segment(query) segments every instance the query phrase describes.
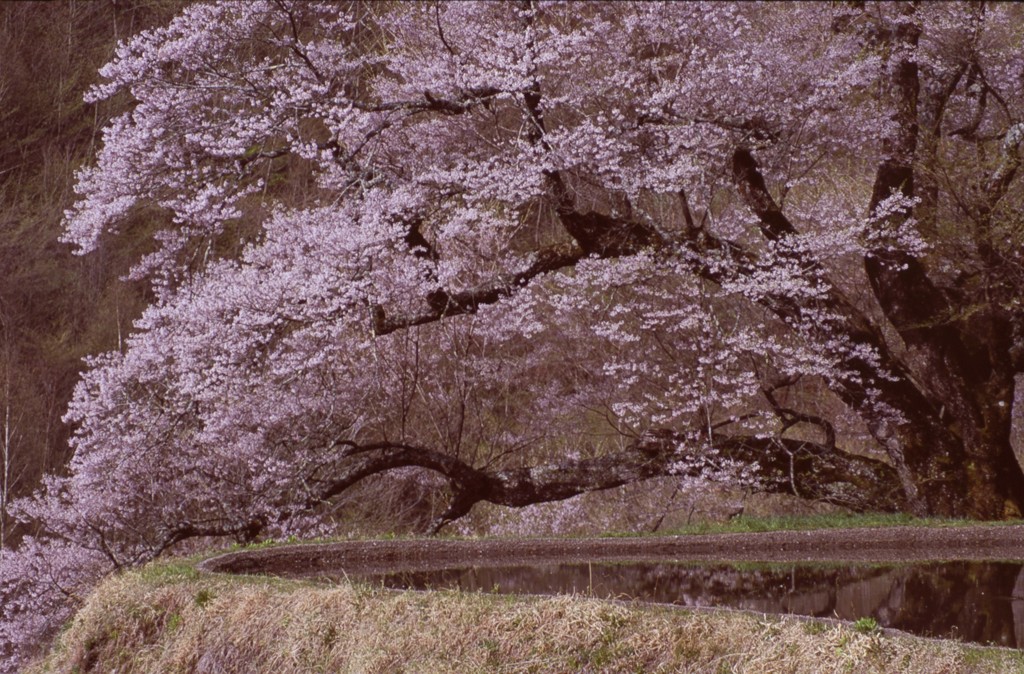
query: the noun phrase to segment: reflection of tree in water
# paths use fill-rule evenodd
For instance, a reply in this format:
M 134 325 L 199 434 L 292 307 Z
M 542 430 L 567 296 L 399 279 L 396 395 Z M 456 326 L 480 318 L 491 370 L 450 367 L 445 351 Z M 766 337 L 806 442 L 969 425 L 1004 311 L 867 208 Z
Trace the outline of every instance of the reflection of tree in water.
M 1024 612 L 1019 605 L 1024 602 L 1012 598 L 1024 569 L 1018 564 L 951 562 L 940 565 L 926 565 L 905 570 L 894 584 L 891 601 L 880 607 L 879 619 L 895 627 L 935 635 L 949 635 L 973 641 L 1010 646 L 1024 645 Z
M 1024 567 L 1019 563 L 951 562 L 890 567 L 830 567 L 803 565 L 777 566 L 694 566 L 666 563 L 608 563 L 486 567 L 405 572 L 373 577 L 389 587 L 426 588 L 458 587 L 465 590 L 539 594 L 574 593 L 694 606 L 724 606 L 768 613 L 786 613 L 853 620 L 870 615 L 883 625 L 925 635 L 950 636 L 966 640 L 1010 646 L 1024 645 Z

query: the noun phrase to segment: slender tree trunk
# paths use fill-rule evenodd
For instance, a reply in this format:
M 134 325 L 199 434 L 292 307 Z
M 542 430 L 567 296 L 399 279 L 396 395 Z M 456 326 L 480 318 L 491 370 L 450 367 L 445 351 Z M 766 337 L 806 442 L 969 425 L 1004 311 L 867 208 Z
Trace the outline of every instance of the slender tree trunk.
M 3 398 L 4 403 L 3 412 L 3 420 L 2 437 L 0 437 L 0 553 L 6 547 L 8 533 L 7 529 L 8 509 L 11 487 L 12 437 L 11 416 L 10 379 L 9 369 L 5 372 Z

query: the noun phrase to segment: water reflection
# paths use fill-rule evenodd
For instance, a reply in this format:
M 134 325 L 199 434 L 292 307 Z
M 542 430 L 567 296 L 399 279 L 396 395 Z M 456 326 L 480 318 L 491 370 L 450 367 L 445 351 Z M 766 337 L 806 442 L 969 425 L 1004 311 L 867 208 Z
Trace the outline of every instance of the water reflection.
M 867 565 L 836 566 L 804 565 L 698 565 L 678 563 L 586 563 L 459 568 L 366 575 L 360 577 L 393 588 L 425 589 L 456 588 L 471 591 L 545 594 L 570 593 L 677 604 L 683 606 L 724 606 L 768 613 L 785 613 L 852 620 L 871 615 L 882 625 L 928 636 L 951 637 L 974 642 L 1024 648 L 1024 565 L 1018 563 L 960 562 L 889 566 Z

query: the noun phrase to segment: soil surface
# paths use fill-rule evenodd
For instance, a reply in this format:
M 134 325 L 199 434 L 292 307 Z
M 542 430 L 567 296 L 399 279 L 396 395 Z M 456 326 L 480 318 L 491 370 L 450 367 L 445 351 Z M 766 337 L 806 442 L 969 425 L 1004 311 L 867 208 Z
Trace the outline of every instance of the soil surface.
M 565 563 L 594 561 L 813 562 L 842 561 L 892 563 L 922 561 L 972 560 L 985 561 L 1024 561 L 1024 525 L 996 526 L 855 528 L 756 533 L 624 538 L 454 540 L 422 539 L 287 545 L 229 553 L 206 560 L 198 566 L 203 571 L 310 578 L 320 576 L 438 569 L 465 566 L 496 566 L 537 563 Z

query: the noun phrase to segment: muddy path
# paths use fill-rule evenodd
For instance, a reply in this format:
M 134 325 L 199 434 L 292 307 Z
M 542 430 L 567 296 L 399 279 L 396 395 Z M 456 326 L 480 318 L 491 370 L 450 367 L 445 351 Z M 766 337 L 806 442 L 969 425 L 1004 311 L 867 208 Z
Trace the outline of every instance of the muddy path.
M 326 544 L 297 544 L 228 553 L 205 560 L 198 566 L 202 571 L 249 574 L 265 574 L 292 577 L 314 577 L 343 571 L 352 574 L 447 568 L 455 565 L 496 566 L 518 563 L 560 563 L 627 560 L 644 561 L 745 562 L 827 562 L 836 561 L 894 563 L 934 560 L 1024 561 L 1024 525 L 1001 526 L 868 528 L 631 538 L 440 540 L 424 539 L 343 542 Z

